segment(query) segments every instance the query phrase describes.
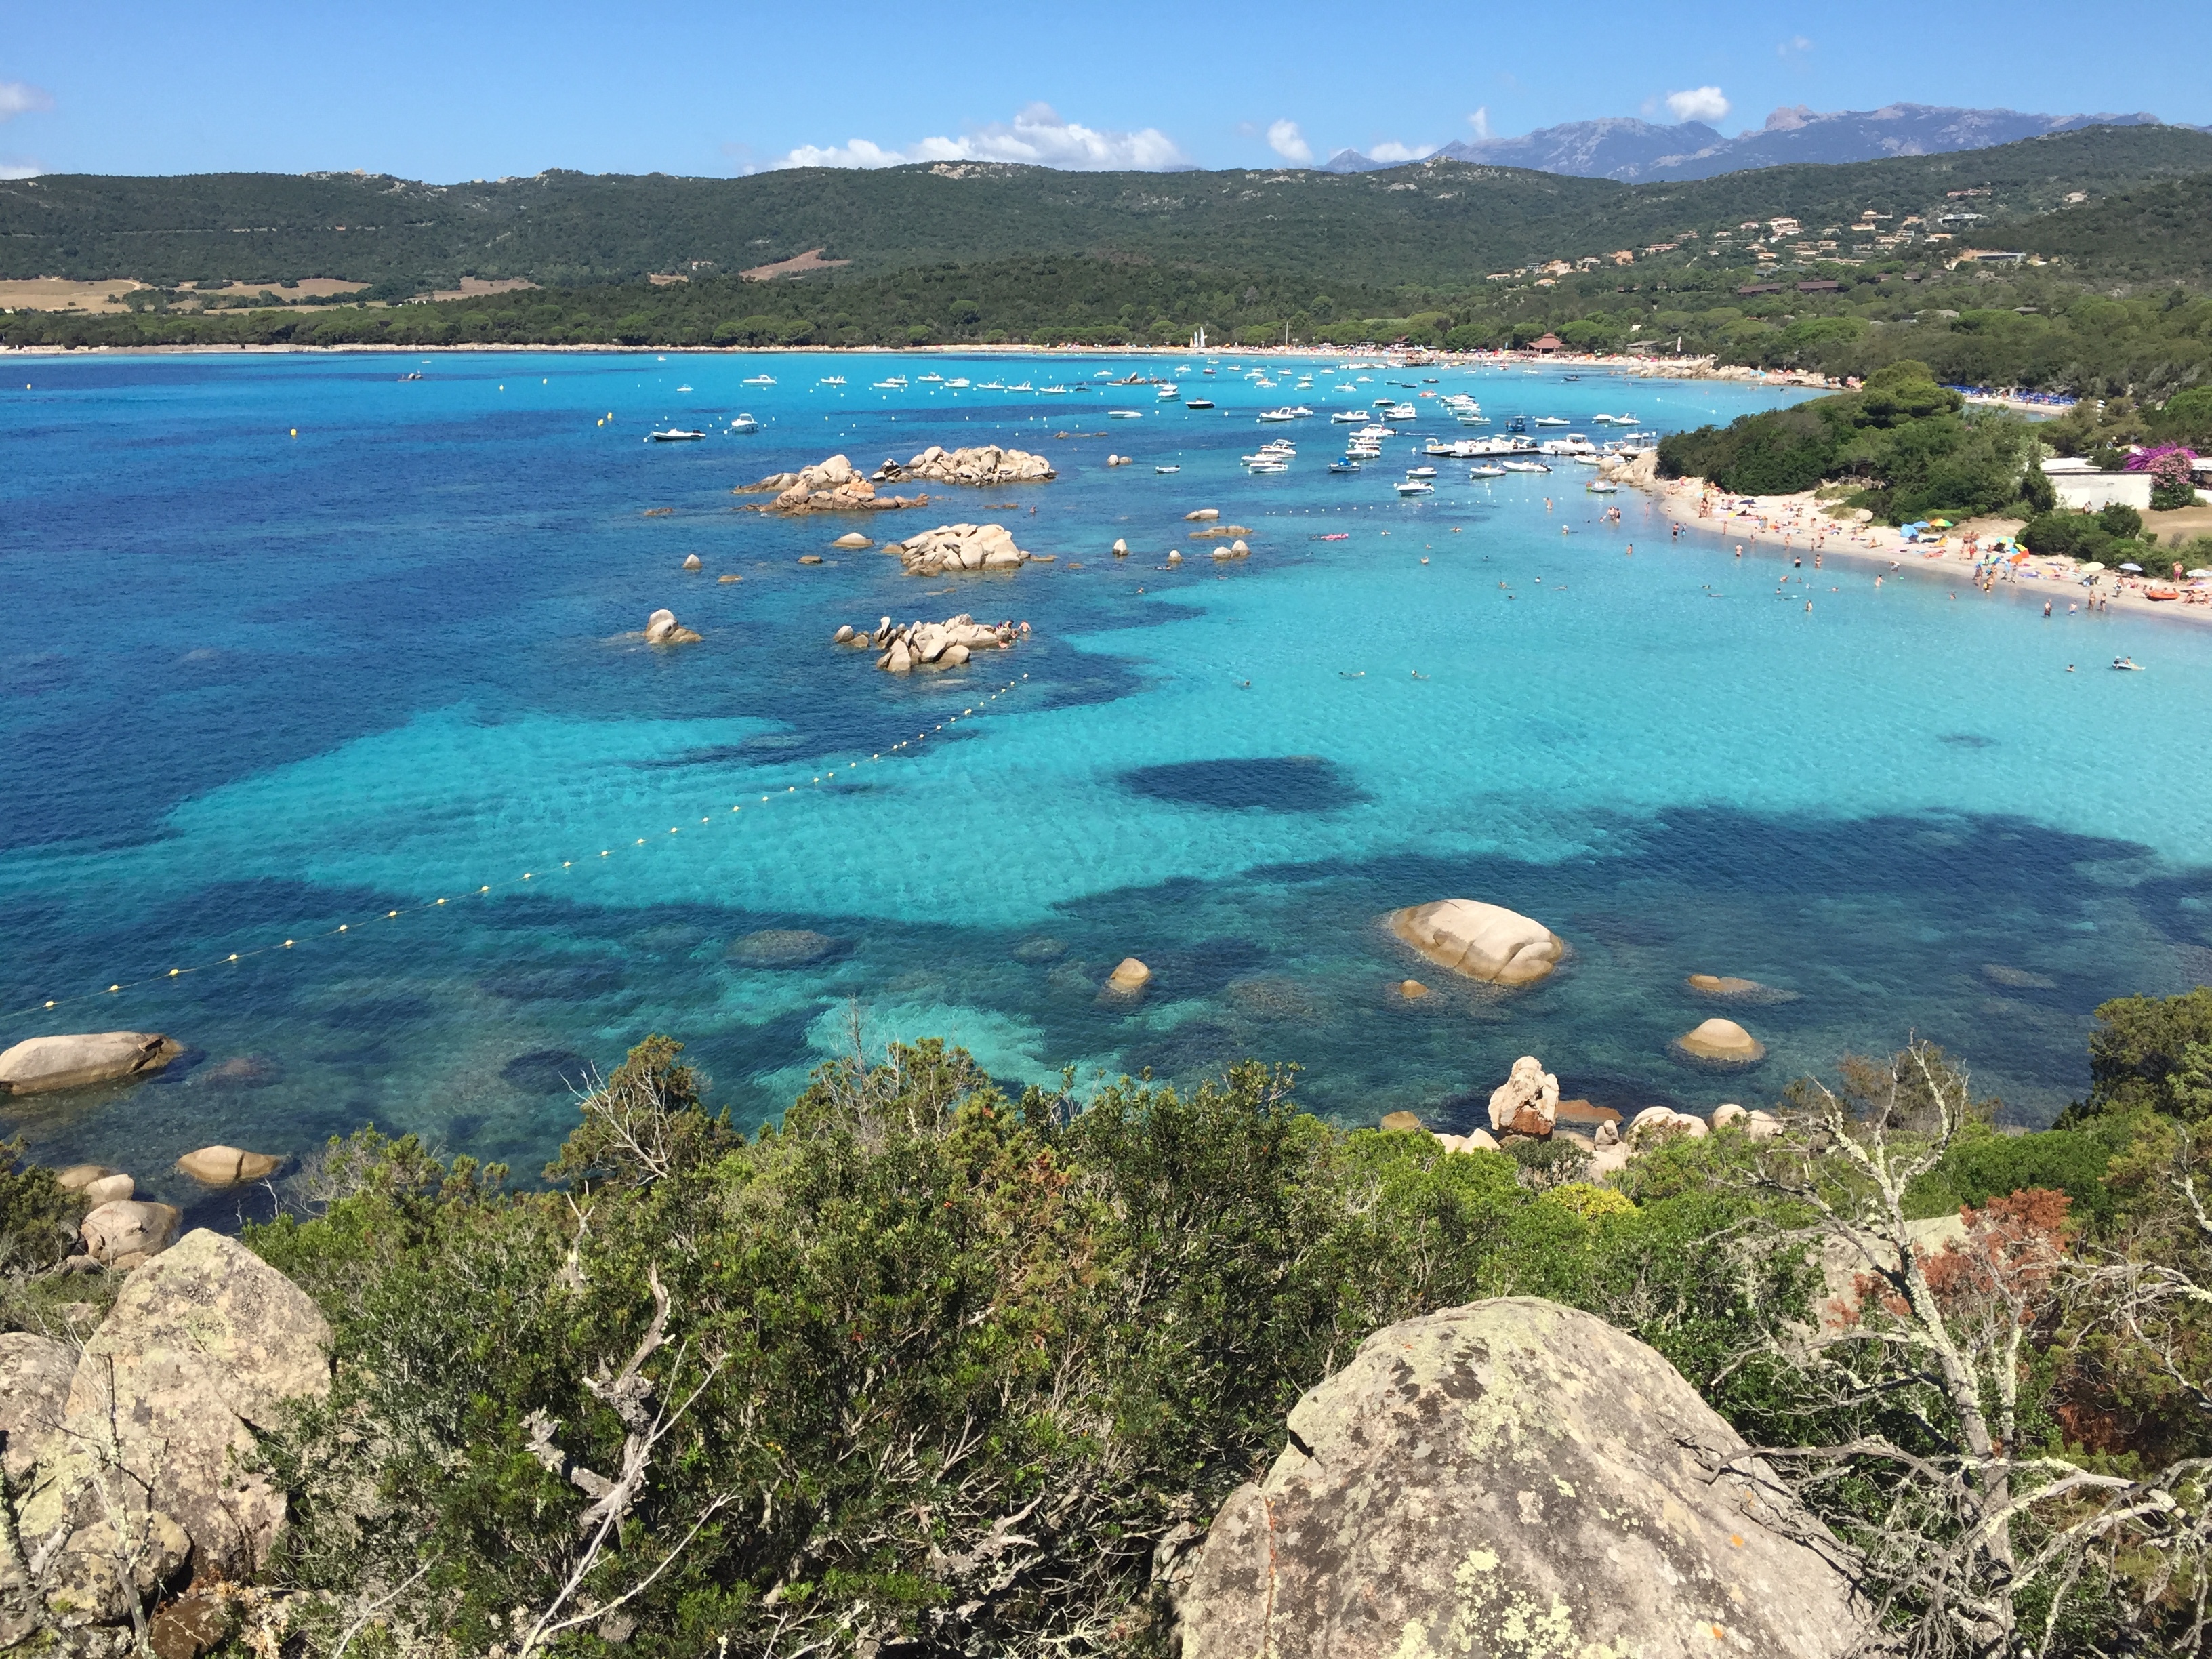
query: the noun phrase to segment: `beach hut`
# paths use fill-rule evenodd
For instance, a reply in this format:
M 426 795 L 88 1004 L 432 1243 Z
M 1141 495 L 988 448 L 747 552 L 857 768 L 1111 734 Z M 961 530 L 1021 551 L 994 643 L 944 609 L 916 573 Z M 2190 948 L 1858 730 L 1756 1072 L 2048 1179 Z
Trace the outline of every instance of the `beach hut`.
M 1554 334 L 1547 332 L 1531 343 L 1528 349 L 1537 353 L 1548 355 L 1564 349 L 1565 343 Z

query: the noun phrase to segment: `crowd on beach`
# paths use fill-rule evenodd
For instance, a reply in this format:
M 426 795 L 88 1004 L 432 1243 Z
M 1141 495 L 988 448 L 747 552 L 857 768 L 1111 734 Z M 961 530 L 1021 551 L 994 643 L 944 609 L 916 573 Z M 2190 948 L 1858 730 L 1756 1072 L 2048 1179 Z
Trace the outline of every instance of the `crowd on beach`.
M 2212 581 L 2185 582 L 2178 563 L 2168 584 L 2139 574 L 2087 568 L 2070 557 L 2037 556 L 2017 544 L 2021 520 L 1990 518 L 1954 525 L 1938 520 L 1924 526 L 1890 526 L 1856 515 L 1839 518 L 1810 491 L 1785 495 L 1739 496 L 1720 491 L 1707 479 L 1653 480 L 1642 485 L 1654 492 L 1677 538 L 1686 531 L 1703 530 L 1733 542 L 1739 556 L 1747 544 L 1771 544 L 1820 566 L 1828 556 L 1887 566 L 1875 581 L 1914 568 L 1956 580 L 1961 576 L 1984 593 L 1995 593 L 2001 584 L 2048 584 L 2057 590 L 2045 605 L 2045 615 L 2106 611 L 2113 608 L 2185 616 L 2212 623 Z

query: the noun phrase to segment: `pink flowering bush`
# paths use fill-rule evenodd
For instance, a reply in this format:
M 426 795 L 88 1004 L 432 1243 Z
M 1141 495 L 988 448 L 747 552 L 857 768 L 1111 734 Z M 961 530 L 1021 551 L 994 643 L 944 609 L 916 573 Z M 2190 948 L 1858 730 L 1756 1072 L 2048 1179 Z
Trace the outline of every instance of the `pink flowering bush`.
M 2180 444 L 2167 444 L 2131 453 L 2125 464 L 2126 471 L 2150 473 L 2152 479 L 2152 507 L 2157 510 L 2167 510 L 2192 505 L 2196 498 L 2191 467 L 2196 457 L 2192 450 Z

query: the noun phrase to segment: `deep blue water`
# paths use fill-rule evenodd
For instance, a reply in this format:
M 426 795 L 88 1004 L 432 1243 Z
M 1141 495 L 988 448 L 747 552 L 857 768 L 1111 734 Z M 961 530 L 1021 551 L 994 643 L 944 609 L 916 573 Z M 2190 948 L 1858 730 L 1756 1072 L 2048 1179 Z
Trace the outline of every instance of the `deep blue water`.
M 1340 429 L 1302 421 L 1291 474 L 1247 477 L 1256 410 L 1294 398 L 1220 369 L 1215 413 L 1158 406 L 1147 387 L 1054 397 L 868 386 L 891 371 L 1052 384 L 1133 361 L 555 355 L 16 359 L 1 398 L 0 1043 L 46 1030 L 163 1029 L 193 1051 L 155 1081 L 0 1109 L 44 1158 L 98 1158 L 146 1175 L 209 1139 L 295 1152 L 368 1119 L 534 1170 L 574 1119 L 566 1083 L 655 1029 L 681 1036 L 740 1121 L 772 1117 L 860 1012 L 869 1037 L 942 1033 L 1011 1083 L 1139 1068 L 1188 1079 L 1247 1054 L 1303 1063 L 1308 1103 L 1348 1122 L 1405 1106 L 1455 1122 L 1527 1051 L 1578 1092 L 1620 1106 L 1771 1099 L 1791 1076 L 1923 1033 L 1961 1054 L 2016 1121 L 2043 1121 L 2084 1086 L 2081 1040 L 2097 1000 L 2212 977 L 2212 769 L 2202 764 L 2212 636 L 2159 618 L 2041 619 L 2039 593 L 1978 594 L 1759 553 L 1739 563 L 1710 536 L 1673 541 L 1639 496 L 1612 529 L 1577 470 L 1475 485 L 1451 466 L 1428 501 L 1395 499 L 1390 470 L 1328 477 Z M 884 554 L 831 550 L 845 520 L 767 520 L 732 486 L 842 450 L 859 462 L 992 440 L 1048 453 L 1054 483 L 933 493 L 931 508 L 859 521 L 866 534 L 996 520 L 1057 562 L 1005 576 L 909 580 Z M 1456 894 L 1539 916 L 1575 946 L 1565 971 L 1510 998 L 1443 985 L 1378 927 L 1389 908 Z M 1456 371 L 1492 416 L 1632 411 L 1662 431 L 1777 402 L 1757 389 Z M 826 643 L 837 623 L 961 612 L 1030 622 L 1030 642 L 954 674 L 899 682 Z M 1668 1040 L 1715 1010 L 1682 986 L 1692 971 L 1749 975 L 1797 997 L 1735 1012 L 1772 1050 L 1755 1072 L 1719 1079 L 1671 1060 Z M 1322 374 L 1295 399 L 1323 410 L 1366 404 L 1416 373 Z M 1182 516 L 1205 505 L 1254 530 L 1250 560 L 1217 567 Z M 1100 1003 L 1104 973 L 1133 953 L 1157 975 L 1136 1008 Z M 825 936 L 793 962 L 731 949 L 771 927 Z M 705 641 L 655 652 L 634 635 L 665 604 Z M 704 444 L 644 443 L 668 419 L 714 426 Z M 1388 988 L 1413 971 L 1447 994 L 1407 1006 Z M 2151 673 L 2087 672 L 2124 650 Z M 720 430 L 742 408 L 766 422 L 757 436 Z

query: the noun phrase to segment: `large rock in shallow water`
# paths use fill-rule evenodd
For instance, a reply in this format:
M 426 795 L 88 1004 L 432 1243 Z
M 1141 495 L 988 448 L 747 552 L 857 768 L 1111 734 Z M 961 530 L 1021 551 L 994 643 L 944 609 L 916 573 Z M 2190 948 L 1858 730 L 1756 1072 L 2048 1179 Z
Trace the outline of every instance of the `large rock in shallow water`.
M 0 1052 L 0 1095 L 23 1095 L 88 1085 L 159 1070 L 182 1051 L 182 1045 L 161 1034 L 118 1031 L 33 1037 Z
M 1437 963 L 1468 976 L 1507 986 L 1531 983 L 1549 975 L 1566 952 L 1565 942 L 1540 922 L 1497 905 L 1465 899 L 1447 899 L 1393 912 L 1388 920 L 1397 936 Z
M 1182 1594 L 1183 1659 L 1685 1659 L 1739 1652 L 1774 1659 L 1824 1659 L 1847 1652 L 1864 1631 L 1845 1582 L 1817 1549 L 1796 1540 L 1819 1529 L 1807 1516 L 1777 1513 L 1771 1484 L 1713 1469 L 1730 1459 L 1750 1470 L 1744 1443 L 1660 1354 L 1593 1316 L 1531 1298 L 1483 1302 L 1387 1328 L 1368 1339 L 1345 1370 L 1308 1393 L 1289 1415 L 1290 1443 L 1263 1482 L 1239 1487 L 1216 1516 Z

